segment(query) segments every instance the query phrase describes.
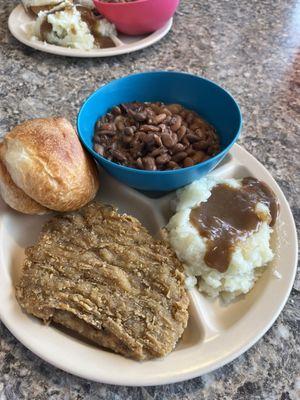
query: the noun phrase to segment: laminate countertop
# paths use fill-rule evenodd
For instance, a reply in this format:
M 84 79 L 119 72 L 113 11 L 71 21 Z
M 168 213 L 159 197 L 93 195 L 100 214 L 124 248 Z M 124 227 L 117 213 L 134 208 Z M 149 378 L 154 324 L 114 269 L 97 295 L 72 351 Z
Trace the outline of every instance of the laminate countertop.
M 149 48 L 132 54 L 103 59 L 86 59 L 64 58 L 36 51 L 21 44 L 10 35 L 7 26 L 8 16 L 18 1 L 0 0 L 0 136 L 5 134 L 14 125 L 28 118 L 63 115 L 75 123 L 77 112 L 83 100 L 95 89 L 113 79 L 134 72 L 164 69 L 169 70 L 182 70 L 209 78 L 222 85 L 233 94 L 241 106 L 244 122 L 243 132 L 238 142 L 267 167 L 283 190 L 291 206 L 296 222 L 300 224 L 299 205 L 299 177 L 300 69 L 300 0 L 241 0 L 237 1 L 215 0 L 183 0 L 175 16 L 172 30 L 163 40 Z M 0 399 L 58 400 L 63 399 L 147 400 L 178 399 L 190 400 L 195 399 L 237 399 L 268 399 L 295 400 L 300 398 L 299 322 L 300 314 L 300 283 L 298 275 L 287 304 L 274 325 L 263 338 L 242 356 L 219 370 L 189 381 L 171 385 L 141 388 L 117 387 L 86 381 L 61 371 L 43 361 L 28 350 L 14 338 L 0 322 Z

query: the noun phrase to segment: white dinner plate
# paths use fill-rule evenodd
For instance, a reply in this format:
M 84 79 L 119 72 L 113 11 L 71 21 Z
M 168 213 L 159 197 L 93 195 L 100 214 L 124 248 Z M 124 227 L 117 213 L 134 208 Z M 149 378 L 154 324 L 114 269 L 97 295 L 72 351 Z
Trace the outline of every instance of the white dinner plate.
M 87 379 L 112 384 L 137 386 L 173 383 L 195 377 L 220 367 L 242 354 L 259 339 L 273 324 L 287 301 L 295 277 L 297 258 L 297 239 L 294 221 L 288 204 L 281 190 L 266 169 L 253 157 L 239 146 L 235 145 L 225 160 L 213 173 L 218 176 L 240 178 L 246 176 L 254 176 L 266 182 L 274 191 L 278 197 L 281 210 L 272 239 L 275 257 L 251 292 L 226 306 L 217 301 L 210 301 L 195 289 L 189 291 L 191 302 L 189 324 L 182 338 L 173 352 L 165 358 L 142 362 L 134 361 L 89 344 L 54 327 L 44 325 L 38 320 L 22 312 L 15 298 L 14 288 L 20 275 L 25 247 L 33 244 L 36 240 L 43 224 L 49 217 L 27 216 L 13 211 L 2 203 L 0 205 L 0 318 L 14 336 L 28 348 L 43 359 L 63 370 Z M 123 185 L 102 172 L 99 200 L 118 206 L 119 210 L 135 216 L 154 234 L 167 223 L 170 213 L 169 205 L 174 193 L 158 199 L 149 198 Z
M 116 48 L 84 50 L 63 47 L 61 46 L 53 45 L 37 40 L 33 40 L 30 36 L 30 28 L 35 18 L 26 13 L 22 5 L 18 5 L 10 14 L 8 22 L 9 29 L 12 35 L 18 40 L 24 44 L 35 49 L 49 53 L 63 56 L 76 57 L 105 57 L 118 55 L 133 52 L 147 47 L 155 43 L 164 37 L 168 33 L 172 26 L 173 20 L 172 18 L 168 21 L 164 27 L 150 34 L 141 36 L 132 36 L 120 35 L 114 38 Z

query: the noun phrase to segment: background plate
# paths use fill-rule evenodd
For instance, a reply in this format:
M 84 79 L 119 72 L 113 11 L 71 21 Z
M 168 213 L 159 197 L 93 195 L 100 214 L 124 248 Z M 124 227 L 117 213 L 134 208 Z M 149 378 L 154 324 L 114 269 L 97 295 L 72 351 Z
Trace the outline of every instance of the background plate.
M 114 39 L 118 47 L 106 49 L 102 49 L 84 50 L 68 48 L 49 44 L 48 43 L 36 40 L 31 40 L 28 33 L 29 27 L 35 19 L 27 14 L 22 6 L 18 5 L 10 14 L 8 22 L 9 29 L 12 35 L 18 40 L 24 44 L 35 49 L 45 52 L 63 56 L 76 57 L 105 57 L 118 55 L 133 52 L 147 47 L 155 43 L 164 37 L 168 33 L 172 26 L 173 20 L 172 18 L 167 22 L 165 26 L 151 34 L 142 36 L 131 36 L 121 35 Z
M 224 306 L 217 301 L 211 302 L 194 289 L 189 292 L 191 300 L 190 317 L 187 329 L 174 351 L 167 357 L 153 361 L 137 362 L 95 347 L 65 333 L 52 326 L 45 326 L 37 320 L 23 313 L 15 298 L 14 287 L 19 277 L 24 254 L 24 248 L 36 241 L 42 225 L 50 217 L 30 216 L 22 215 L 11 210 L 0 202 L 0 317 L 12 334 L 34 353 L 50 363 L 66 371 L 87 379 L 113 384 L 137 386 L 165 384 L 189 379 L 211 371 L 231 361 L 249 348 L 271 327 L 287 300 L 295 277 L 297 257 L 297 240 L 294 222 L 288 203 L 275 181 L 261 164 L 239 146 L 235 145 L 228 156 L 212 174 L 220 176 L 238 178 L 249 175 L 256 177 L 268 183 L 275 192 L 279 199 L 281 211 L 273 238 L 273 246 L 276 250 L 276 256 L 252 291 L 228 306 Z M 139 218 L 152 234 L 156 234 L 161 226 L 165 225 L 170 214 L 169 204 L 174 194 L 157 199 L 151 199 L 121 184 L 103 173 L 101 178 L 100 200 L 118 206 L 120 211 L 129 213 Z M 274 274 L 275 268 L 283 278 L 279 279 Z

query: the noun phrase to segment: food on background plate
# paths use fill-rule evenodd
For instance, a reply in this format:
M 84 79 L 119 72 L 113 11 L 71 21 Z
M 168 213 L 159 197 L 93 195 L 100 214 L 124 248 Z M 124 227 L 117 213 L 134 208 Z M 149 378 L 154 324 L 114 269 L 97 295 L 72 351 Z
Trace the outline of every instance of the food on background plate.
M 33 27 L 33 35 L 42 41 L 53 44 L 65 47 L 69 47 L 88 50 L 94 48 L 94 38 L 89 29 L 88 25 L 82 20 L 80 12 L 68 2 L 65 2 L 48 12 L 40 12 Z
M 38 241 L 35 245 L 27 249 L 22 276 L 16 290 L 18 302 L 25 311 L 41 319 L 46 323 L 55 322 L 74 331 L 100 345 L 128 357 L 138 360 L 149 359 L 164 356 L 172 351 L 187 325 L 189 300 L 185 289 L 182 265 L 167 243 L 153 239 L 137 219 L 125 214 L 121 215 L 112 207 L 94 201 L 77 212 L 62 215 L 54 218 L 45 225 Z
M 271 189 L 264 183 L 254 178 L 232 179 L 219 179 L 211 177 L 206 177 L 178 191 L 177 213 L 172 217 L 167 226 L 170 242 L 177 255 L 184 264 L 188 275 L 187 285 L 195 285 L 197 277 L 199 290 L 213 297 L 220 295 L 226 300 L 231 300 L 242 293 L 248 293 L 263 271 L 263 267 L 272 260 L 273 254 L 270 244 L 270 239 L 279 209 L 278 201 Z
M 30 11 L 37 15 L 39 12 L 44 11 L 48 11 L 55 7 L 64 2 L 64 0 L 22 0 L 23 5 L 25 9 L 25 10 Z M 69 0 L 70 3 L 72 3 L 72 0 Z
M 99 187 L 99 180 L 96 166 L 93 160 L 84 150 L 72 125 L 65 118 L 46 118 L 30 120 L 16 126 L 5 136 L 0 148 L 2 165 L 0 177 L 2 198 L 14 209 L 30 214 L 44 212 L 48 209 L 59 211 L 71 211 L 82 207 L 94 198 Z
M 68 0 L 59 2 L 55 7 L 37 13 L 37 18 L 33 24 L 31 30 L 31 36 L 36 39 L 60 46 L 81 49 L 90 50 L 94 48 L 108 48 L 116 46 L 114 39 L 117 36 L 116 27 L 104 18 L 95 13 L 91 7 L 85 3 L 74 4 Z
M 113 39 L 117 36 L 117 32 L 115 26 L 106 19 L 98 16 L 89 8 L 79 5 L 75 8 L 81 13 L 81 18 L 87 25 L 94 38 L 94 47 L 105 48 L 115 47 L 116 45 Z
M 214 128 L 194 111 L 189 110 L 178 104 L 167 105 L 162 102 L 133 102 L 116 105 L 96 123 L 94 137 L 94 150 L 107 159 L 125 166 L 139 169 L 152 170 L 169 170 L 193 166 L 212 157 L 220 152 L 220 145 L 218 136 Z

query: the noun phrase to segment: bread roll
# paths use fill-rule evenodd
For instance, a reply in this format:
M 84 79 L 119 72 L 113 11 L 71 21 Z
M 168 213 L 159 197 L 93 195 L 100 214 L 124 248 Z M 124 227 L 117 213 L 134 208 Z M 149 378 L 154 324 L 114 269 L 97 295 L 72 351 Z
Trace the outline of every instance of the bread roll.
M 0 194 L 5 202 L 12 208 L 20 212 L 27 214 L 44 214 L 50 211 L 49 210 L 33 200 L 14 184 L 1 158 L 1 150 L 2 146 L 0 143 Z
M 65 118 L 48 118 L 44 119 L 36 119 L 25 122 L 17 126 L 5 136 L 3 143 L 3 161 L 14 183 L 31 198 L 43 206 L 58 211 L 72 211 L 80 208 L 94 198 L 99 186 L 98 174 L 94 161 L 90 158 L 82 147 L 75 131 L 70 123 Z

